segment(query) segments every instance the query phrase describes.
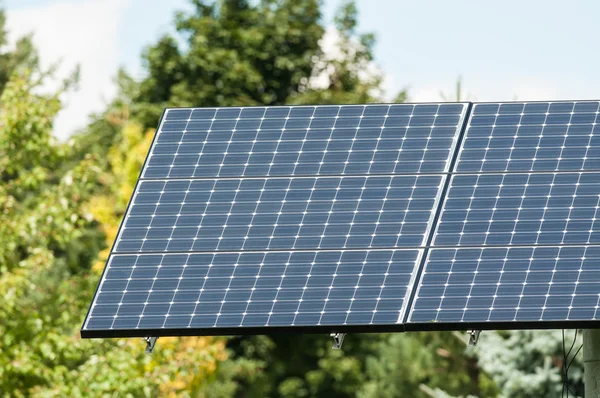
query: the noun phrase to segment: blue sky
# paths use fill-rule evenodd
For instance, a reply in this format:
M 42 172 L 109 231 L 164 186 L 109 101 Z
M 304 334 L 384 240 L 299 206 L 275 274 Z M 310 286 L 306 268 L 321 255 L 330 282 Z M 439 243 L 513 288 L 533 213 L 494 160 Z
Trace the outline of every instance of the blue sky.
M 452 93 L 458 76 L 462 76 L 464 89 L 470 98 L 478 101 L 600 98 L 600 53 L 599 49 L 600 27 L 596 20 L 600 13 L 600 2 L 594 0 L 569 2 L 550 0 L 507 0 L 500 2 L 465 0 L 446 1 L 358 0 L 360 15 L 360 30 L 373 32 L 377 35 L 376 60 L 386 75 L 385 84 L 389 97 L 405 87 L 412 101 L 440 101 L 440 91 Z M 56 135 L 65 137 L 76 128 L 84 125 L 90 112 L 99 111 L 114 93 L 111 78 L 119 66 L 124 66 L 135 76 L 142 76 L 140 54 L 143 48 L 170 30 L 174 10 L 190 8 L 185 0 L 3 0 L 8 13 L 9 28 L 16 36 L 31 31 L 46 63 L 62 58 L 64 73 L 77 62 L 82 67 L 81 89 L 67 98 L 67 109 L 61 113 L 56 124 Z M 341 0 L 325 0 L 325 20 L 329 23 Z

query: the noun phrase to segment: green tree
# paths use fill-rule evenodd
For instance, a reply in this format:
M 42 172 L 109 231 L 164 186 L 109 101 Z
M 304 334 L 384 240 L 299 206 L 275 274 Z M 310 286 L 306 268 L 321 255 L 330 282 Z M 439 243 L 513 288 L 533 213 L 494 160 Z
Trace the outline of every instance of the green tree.
M 418 397 L 431 397 L 430 391 L 438 389 L 453 395 L 460 396 L 469 395 L 487 397 L 496 396 L 497 392 L 495 385 L 485 373 L 480 370 L 478 363 L 465 353 L 466 345 L 463 336 L 450 332 L 422 332 L 385 335 L 375 354 L 367 359 L 367 370 L 368 380 L 357 395 L 361 398 L 373 398 L 382 396 L 399 397 L 409 396 Z
M 224 0 L 216 2 L 192 0 L 195 10 L 190 14 L 178 13 L 176 20 L 177 38 L 167 35 L 146 50 L 143 56 L 148 74 L 139 86 L 139 91 L 134 98 L 134 112 L 146 127 L 154 127 L 159 116 L 165 106 L 229 106 L 234 105 L 283 104 L 293 95 L 298 92 L 303 78 L 311 75 L 315 58 L 323 55 L 318 43 L 324 31 L 320 21 L 321 14 L 318 0 L 262 0 L 258 3 L 244 0 Z
M 2 92 L 10 77 L 15 72 L 33 68 L 38 65 L 38 58 L 37 53 L 34 48 L 30 36 L 26 36 L 18 39 L 14 44 L 14 48 L 7 50 L 9 48 L 8 35 L 5 28 L 6 24 L 6 17 L 4 11 L 0 9 L 0 93 Z
M 143 354 L 143 346 L 131 340 L 80 340 L 79 328 L 99 278 L 100 270 L 94 267 L 97 253 L 106 246 L 106 230 L 97 195 L 101 194 L 103 174 L 93 153 L 75 161 L 72 145 L 57 143 L 51 135 L 53 119 L 60 108 L 61 91 L 47 95 L 36 94 L 43 82 L 26 75 L 12 75 L 0 98 L 0 255 L 0 294 L 3 300 L 0 310 L 0 396 L 102 396 L 106 395 L 133 396 L 172 396 L 177 394 L 201 396 L 209 388 L 222 394 L 231 389 L 217 371 L 226 354 L 224 339 L 207 338 L 165 339 L 159 351 L 152 357 Z M 131 168 L 137 168 L 149 141 L 132 125 L 125 137 L 134 136 L 133 141 L 127 143 L 129 156 L 121 157 L 117 150 L 110 162 L 123 169 L 123 181 L 115 185 L 115 191 L 132 190 Z
M 562 369 L 565 362 L 563 351 L 562 331 L 553 330 L 513 331 L 483 332 L 479 344 L 474 351 L 482 368 L 490 375 L 500 388 L 503 396 L 510 397 L 539 397 L 558 398 L 567 393 L 563 389 L 564 378 Z M 578 356 L 574 358 L 569 369 L 569 390 L 579 396 L 583 396 L 583 370 L 582 355 L 580 351 Z M 571 352 L 565 363 L 569 364 L 582 343 L 581 334 L 574 340 L 574 332 L 570 331 L 566 336 L 565 351 Z
M 327 38 L 331 47 L 326 49 L 314 57 L 314 63 L 311 75 L 301 80 L 299 92 L 294 94 L 287 102 L 294 104 L 343 104 L 381 102 L 384 92 L 382 87 L 383 75 L 374 62 L 373 49 L 376 41 L 373 33 L 361 34 L 357 32 L 358 18 L 358 10 L 353 0 L 343 3 L 334 19 L 334 27 L 327 30 L 321 41 L 322 46 Z M 407 98 L 406 90 L 396 94 L 394 102 L 404 102 Z

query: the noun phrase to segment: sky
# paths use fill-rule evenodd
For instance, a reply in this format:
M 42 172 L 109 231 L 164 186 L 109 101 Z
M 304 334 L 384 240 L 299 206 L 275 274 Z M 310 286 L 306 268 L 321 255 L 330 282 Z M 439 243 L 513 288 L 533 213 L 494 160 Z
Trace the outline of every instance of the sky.
M 407 88 L 410 101 L 438 101 L 442 99 L 440 92 L 455 96 L 457 78 L 462 77 L 463 91 L 467 99 L 479 101 L 584 99 L 600 99 L 600 25 L 596 20 L 600 12 L 600 2 L 596 0 L 581 0 L 570 2 L 554 0 L 456 1 L 357 0 L 359 11 L 359 31 L 376 33 L 375 60 L 385 74 L 385 87 L 388 98 L 393 98 L 398 91 Z M 78 64 L 81 68 L 81 78 L 78 90 L 67 97 L 66 107 L 59 115 L 55 124 L 55 134 L 62 140 L 85 125 L 91 112 L 100 112 L 115 93 L 113 79 L 119 67 L 123 67 L 136 78 L 144 74 L 140 56 L 144 47 L 153 43 L 163 34 L 172 31 L 173 12 L 190 8 L 187 0 L 0 0 L 7 12 L 8 29 L 13 39 L 32 32 L 44 66 L 61 60 L 61 72 L 64 76 Z M 324 21 L 329 25 L 341 0 L 325 0 Z

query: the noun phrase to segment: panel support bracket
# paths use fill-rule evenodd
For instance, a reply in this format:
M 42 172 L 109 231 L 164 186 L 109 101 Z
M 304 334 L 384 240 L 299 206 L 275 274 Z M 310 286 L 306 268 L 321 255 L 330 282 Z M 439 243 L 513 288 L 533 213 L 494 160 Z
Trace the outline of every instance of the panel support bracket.
M 469 336 L 468 346 L 476 346 L 478 342 L 481 331 L 482 330 L 468 330 L 467 333 Z
M 331 333 L 330 336 L 333 337 L 334 343 L 332 347 L 332 349 L 337 350 L 341 349 L 346 333 Z
M 154 350 L 158 337 L 144 337 L 143 339 L 146 343 L 145 353 L 152 354 Z

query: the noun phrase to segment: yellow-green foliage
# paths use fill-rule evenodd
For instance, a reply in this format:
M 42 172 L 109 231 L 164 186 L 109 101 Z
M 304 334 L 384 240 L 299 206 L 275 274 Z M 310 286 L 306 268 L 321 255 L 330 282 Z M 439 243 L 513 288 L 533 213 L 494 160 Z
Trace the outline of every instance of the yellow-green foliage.
M 223 340 L 208 338 L 163 339 L 154 356 L 143 355 L 143 344 L 136 340 L 80 340 L 79 329 L 97 282 L 107 251 L 102 251 L 97 261 L 97 253 L 112 241 L 128 197 L 131 193 L 153 133 L 142 134 L 137 124 L 126 124 L 123 128 L 123 142 L 110 150 L 110 162 L 116 174 L 108 176 L 96 166 L 96 159 L 90 154 L 69 169 L 63 168 L 70 153 L 69 145 L 56 143 L 51 136 L 52 121 L 60 108 L 59 95 L 43 96 L 33 94 L 36 88 L 28 75 L 11 79 L 2 95 L 0 115 L 0 295 L 0 396 L 27 396 L 33 394 L 43 396 L 170 396 L 195 389 L 201 395 L 203 386 L 208 384 L 220 361 L 226 358 Z M 101 181 L 109 179 L 115 192 L 103 192 Z

